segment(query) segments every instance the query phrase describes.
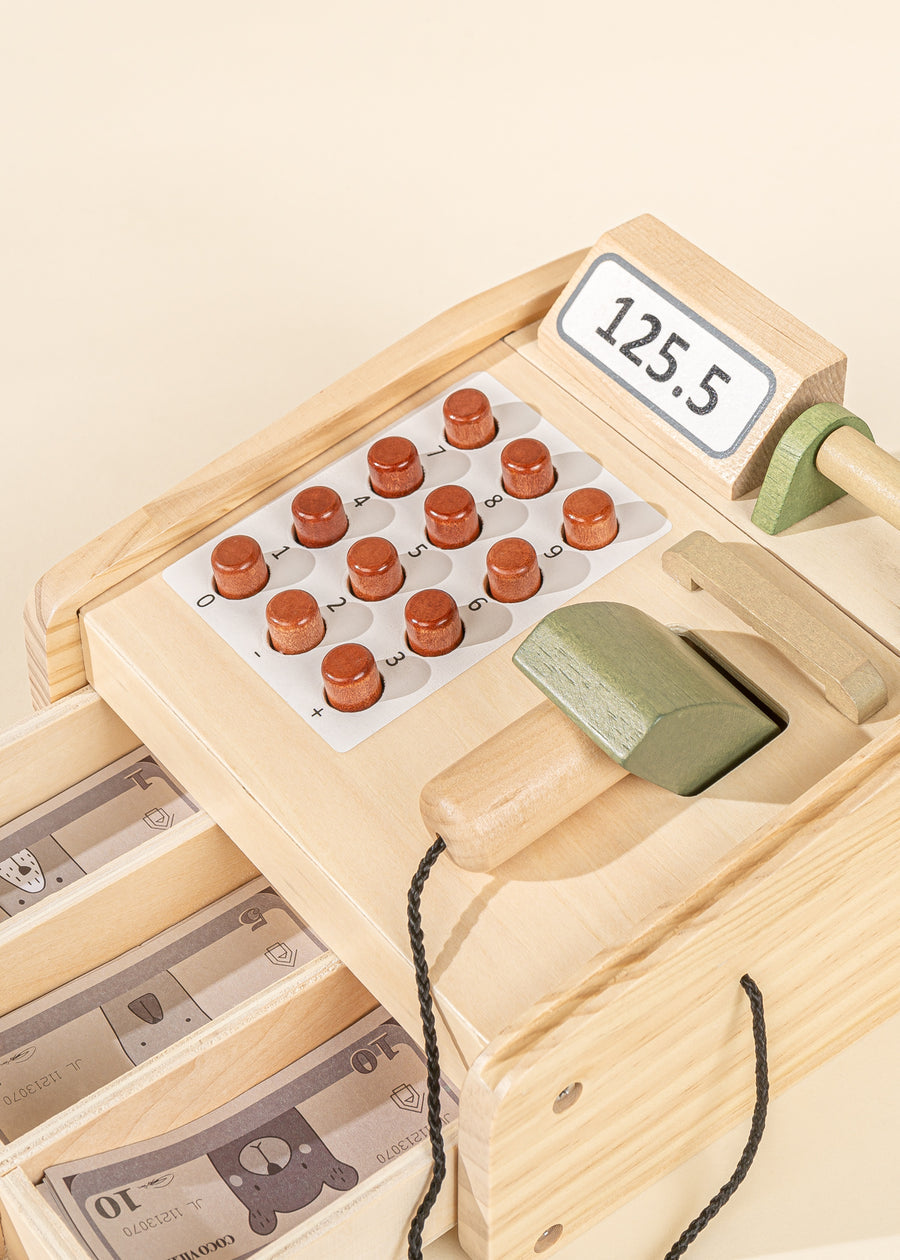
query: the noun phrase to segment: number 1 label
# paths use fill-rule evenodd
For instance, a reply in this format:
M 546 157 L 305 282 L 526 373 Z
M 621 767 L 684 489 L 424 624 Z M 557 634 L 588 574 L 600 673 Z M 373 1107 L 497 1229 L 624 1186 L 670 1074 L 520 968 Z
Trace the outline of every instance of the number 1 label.
M 596 258 L 561 311 L 556 325 L 562 339 L 707 454 L 720 459 L 732 455 L 765 411 L 776 389 L 775 375 L 770 368 L 615 253 Z

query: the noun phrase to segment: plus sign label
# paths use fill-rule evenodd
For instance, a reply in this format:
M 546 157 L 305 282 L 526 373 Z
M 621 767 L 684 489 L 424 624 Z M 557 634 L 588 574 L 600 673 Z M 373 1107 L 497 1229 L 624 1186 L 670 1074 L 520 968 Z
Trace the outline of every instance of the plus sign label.
M 713 459 L 722 459 L 734 453 L 765 411 L 776 390 L 776 377 L 769 367 L 615 253 L 606 253 L 595 259 L 558 315 L 557 328 L 560 338 Z

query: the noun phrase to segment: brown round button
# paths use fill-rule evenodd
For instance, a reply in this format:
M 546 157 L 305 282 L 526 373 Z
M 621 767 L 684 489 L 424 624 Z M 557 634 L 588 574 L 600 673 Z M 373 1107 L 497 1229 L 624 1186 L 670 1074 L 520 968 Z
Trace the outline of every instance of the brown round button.
M 378 495 L 388 498 L 402 497 L 415 491 L 423 483 L 424 475 L 417 448 L 409 439 L 399 436 L 391 436 L 376 441 L 370 449 L 367 456 L 371 487 Z
M 325 626 L 318 604 L 312 596 L 303 590 L 293 589 L 279 592 L 267 604 L 266 615 L 272 647 L 284 654 L 299 654 L 309 651 L 320 643 L 325 633 Z
M 323 659 L 321 669 L 326 697 L 333 708 L 346 712 L 357 712 L 372 706 L 380 697 L 382 690 L 382 682 L 373 654 L 361 644 L 350 643 L 337 646 L 329 651 Z
M 403 584 L 404 576 L 396 549 L 389 541 L 380 537 L 368 537 L 354 542 L 348 550 L 347 559 L 351 589 L 358 598 L 369 601 L 383 600 L 396 593 Z
M 509 538 L 498 541 L 490 549 L 487 556 L 487 572 L 488 586 L 491 596 L 501 602 L 520 602 L 533 596 L 539 590 L 542 578 L 535 550 L 531 544 L 520 538 Z
M 502 484 L 507 493 L 516 498 L 529 499 L 538 497 L 548 492 L 554 486 L 555 474 L 549 450 L 541 441 L 529 438 L 521 438 L 509 443 L 501 452 Z
M 563 525 L 565 541 L 572 547 L 584 550 L 601 549 L 615 539 L 618 529 L 614 502 L 608 493 L 596 487 L 586 487 L 570 493 L 563 505 Z
M 489 400 L 482 391 L 471 388 L 464 388 L 451 393 L 443 403 L 444 431 L 446 439 L 452 446 L 463 449 L 474 449 L 482 447 L 492 441 L 496 433 L 496 425 Z
M 268 581 L 269 571 L 259 544 L 255 539 L 245 535 L 234 535 L 220 541 L 212 551 L 211 561 L 216 588 L 223 597 L 229 599 L 243 599 L 254 595 L 264 588 Z
M 480 523 L 474 499 L 469 491 L 458 485 L 447 485 L 435 489 L 426 497 L 424 506 L 427 536 L 434 545 L 443 549 L 453 549 L 466 546 L 476 539 L 480 531 Z
M 427 589 L 414 594 L 406 604 L 405 613 L 407 640 L 411 649 L 421 656 L 440 656 L 450 652 L 459 645 L 464 634 L 457 604 L 450 595 L 440 589 Z
M 309 548 L 327 547 L 341 539 L 348 529 L 348 519 L 340 497 L 334 490 L 326 486 L 312 486 L 301 490 L 292 501 L 292 513 L 296 538 L 303 545 Z

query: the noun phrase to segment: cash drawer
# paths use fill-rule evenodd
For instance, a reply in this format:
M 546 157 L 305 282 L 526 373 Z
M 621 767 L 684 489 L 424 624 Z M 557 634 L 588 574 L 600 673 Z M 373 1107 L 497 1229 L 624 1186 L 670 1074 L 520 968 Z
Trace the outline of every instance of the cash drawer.
M 0 1217 L 10 1260 L 85 1260 L 90 1254 L 36 1187 L 46 1167 L 167 1133 L 231 1100 L 337 1034 L 377 1006 L 376 1001 L 332 953 L 327 950 L 277 982 L 0 1148 Z M 0 1014 L 13 1010 L 92 968 L 100 966 L 252 880 L 259 873 L 206 814 L 194 807 L 186 818 L 0 923 L 0 949 L 8 968 Z M 0 741 L 1 827 L 138 749 L 139 740 L 89 687 L 6 732 Z M 391 1158 L 382 1171 L 258 1252 L 268 1258 L 301 1252 L 312 1257 L 354 1257 L 372 1245 L 375 1255 L 400 1255 L 406 1227 L 428 1175 L 429 1153 L 425 1142 Z M 455 1199 L 451 1184 L 430 1221 L 429 1238 L 453 1226 Z

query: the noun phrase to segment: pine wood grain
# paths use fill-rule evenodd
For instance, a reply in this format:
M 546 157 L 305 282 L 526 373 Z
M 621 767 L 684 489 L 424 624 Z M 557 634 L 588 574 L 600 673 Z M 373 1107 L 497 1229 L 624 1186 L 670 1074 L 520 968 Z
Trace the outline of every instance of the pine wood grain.
M 896 823 L 900 806 L 900 733 L 895 728 L 807 795 L 733 864 L 688 898 L 666 930 L 647 933 L 623 950 L 602 954 L 582 976 L 522 1016 L 478 1061 L 466 1080 L 462 1097 L 460 1159 L 460 1240 L 469 1255 L 487 1260 L 526 1260 L 543 1229 L 562 1222 L 567 1241 L 741 1120 L 748 1123 L 755 1094 L 750 1016 L 738 979 L 748 972 L 764 993 L 772 1090 L 776 1094 L 900 1008 L 900 953 L 895 908 L 900 891 Z M 559 1092 L 576 1081 L 584 1086 L 576 1104 L 558 1116 L 552 1108 Z

